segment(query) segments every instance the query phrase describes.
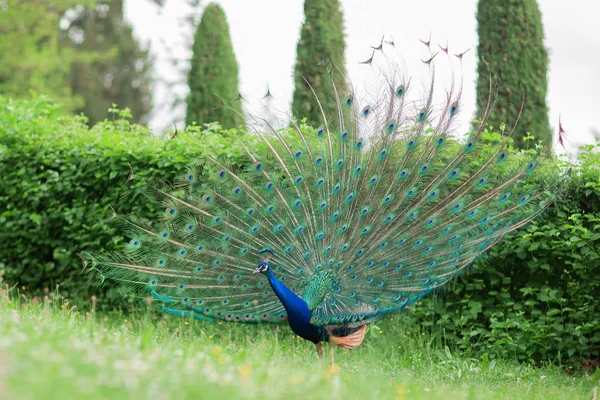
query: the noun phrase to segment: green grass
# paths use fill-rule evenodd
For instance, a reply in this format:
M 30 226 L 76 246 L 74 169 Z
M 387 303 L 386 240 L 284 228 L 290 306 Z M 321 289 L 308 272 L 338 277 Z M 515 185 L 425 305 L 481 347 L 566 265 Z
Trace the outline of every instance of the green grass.
M 401 328 L 403 317 L 370 328 L 364 344 L 354 351 L 336 348 L 336 368 L 331 369 L 328 358 L 318 359 L 313 345 L 294 336 L 287 327 L 218 325 L 143 312 L 132 316 L 96 314 L 49 302 L 45 304 L 11 300 L 0 292 L 0 399 L 69 399 L 92 398 L 129 399 L 194 399 L 235 398 L 260 399 L 477 399 L 592 399 L 599 375 L 568 375 L 557 367 L 536 368 L 500 360 L 473 359 L 443 350 L 430 350 L 426 336 Z

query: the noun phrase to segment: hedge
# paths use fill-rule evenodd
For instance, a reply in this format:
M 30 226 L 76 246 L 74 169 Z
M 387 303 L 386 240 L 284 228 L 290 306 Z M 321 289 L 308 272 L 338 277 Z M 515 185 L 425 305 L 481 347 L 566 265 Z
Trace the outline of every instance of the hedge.
M 130 169 L 136 179 L 156 175 L 169 182 L 183 175 L 192 161 L 202 168 L 204 154 L 224 155 L 234 160 L 242 153 L 230 144 L 237 130 L 223 130 L 214 124 L 205 128 L 191 127 L 186 135 L 178 135 L 172 140 L 152 136 L 147 128 L 127 122 L 127 111 L 114 110 L 116 120 L 99 123 L 91 129 L 87 128 L 83 117 L 67 118 L 60 116 L 57 106 L 41 96 L 29 102 L 11 101 L 0 97 L 0 224 L 3 228 L 1 233 L 0 268 L 5 270 L 5 281 L 19 286 L 32 295 L 39 295 L 45 289 L 54 290 L 58 284 L 60 293 L 75 302 L 87 301 L 93 295 L 100 299 L 107 294 L 107 289 L 98 284 L 98 276 L 84 272 L 79 256 L 81 252 L 115 248 L 123 244 L 124 239 L 117 227 L 110 222 L 113 212 L 128 213 L 150 220 L 157 215 L 155 205 L 134 188 L 140 184 L 138 179 L 126 184 Z M 119 307 L 123 302 L 106 303 L 106 307 Z
M 458 278 L 452 287 L 436 296 L 425 300 L 412 309 L 412 316 L 424 330 L 434 334 L 441 344 L 450 343 L 464 351 L 491 356 L 513 357 L 523 361 L 535 362 L 578 363 L 582 367 L 595 368 L 600 360 L 600 151 L 600 145 L 589 147 L 580 157 L 554 206 L 523 229 L 517 232 L 492 249 L 488 256 L 479 260 L 467 274 Z M 557 173 L 555 167 L 549 173 Z
M 110 223 L 112 212 L 132 214 L 151 221 L 158 213 L 155 205 L 135 189 L 141 179 L 158 176 L 167 181 L 183 176 L 192 162 L 198 166 L 201 180 L 208 171 L 203 161 L 206 154 L 228 157 L 233 166 L 247 162 L 242 150 L 235 145 L 235 136 L 245 134 L 234 130 L 224 130 L 215 124 L 190 128 L 172 139 L 153 137 L 147 129 L 127 122 L 127 111 L 112 110 L 116 119 L 88 128 L 83 117 L 67 118 L 60 116 L 57 106 L 39 96 L 30 101 L 13 101 L 0 97 L 0 223 L 1 227 L 0 268 L 5 270 L 4 279 L 10 284 L 17 284 L 32 295 L 42 294 L 45 287 L 52 290 L 58 285 L 61 293 L 77 304 L 95 294 L 100 305 L 107 309 L 127 306 L 131 300 L 99 284 L 96 274 L 84 273 L 78 254 L 83 251 L 98 251 L 122 246 L 125 241 L 117 227 Z M 438 344 L 479 355 L 510 357 L 525 361 L 574 363 L 599 359 L 600 348 L 600 154 L 591 146 L 580 158 L 556 203 L 543 216 L 508 238 L 451 285 L 410 309 L 411 321 L 433 336 Z M 539 179 L 556 180 L 563 165 L 556 161 Z M 131 170 L 134 176 L 132 182 L 126 182 Z

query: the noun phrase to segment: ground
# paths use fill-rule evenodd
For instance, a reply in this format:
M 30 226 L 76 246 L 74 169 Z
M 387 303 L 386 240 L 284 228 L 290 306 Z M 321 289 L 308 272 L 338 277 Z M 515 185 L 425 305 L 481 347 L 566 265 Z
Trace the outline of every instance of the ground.
M 365 343 L 356 350 L 336 349 L 336 366 L 332 368 L 327 357 L 322 360 L 317 359 L 314 345 L 298 338 L 286 327 L 214 324 L 138 311 L 130 315 L 106 315 L 72 307 L 68 304 L 34 304 L 27 301 L 17 302 L 0 297 L 0 399 L 77 399 L 81 398 L 140 399 L 205 399 L 224 398 L 257 399 L 494 399 L 592 399 L 597 391 L 599 374 L 567 374 L 561 367 L 548 366 L 540 368 L 507 361 L 469 358 L 446 349 L 434 350 L 429 348 L 426 336 L 400 327 L 400 321 L 370 327 Z

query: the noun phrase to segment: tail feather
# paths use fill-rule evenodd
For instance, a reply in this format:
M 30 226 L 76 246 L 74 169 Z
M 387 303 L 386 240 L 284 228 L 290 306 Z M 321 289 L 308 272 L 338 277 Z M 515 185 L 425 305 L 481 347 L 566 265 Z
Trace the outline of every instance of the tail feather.
M 451 134 L 461 107 L 462 82 L 451 79 L 438 106 L 435 96 L 439 83 L 436 79 L 435 63 L 457 61 L 443 53 L 425 63 L 429 78 L 420 96 L 413 88 L 412 82 L 396 69 L 378 74 L 377 59 L 385 57 L 383 69 L 391 64 L 387 52 L 377 52 L 369 67 L 381 78 L 367 96 L 350 86 L 349 95 L 337 90 L 332 78 L 332 94 L 337 101 L 335 110 L 324 109 L 318 98 L 325 93 L 313 93 L 323 119 L 321 128 L 308 127 L 293 121 L 289 128 L 279 130 L 262 119 L 262 127 L 252 126 L 255 132 L 237 138 L 247 162 L 234 164 L 224 158 L 208 156 L 202 170 L 211 176 L 200 179 L 192 169 L 174 185 L 146 185 L 148 191 L 165 205 L 165 214 L 151 227 L 119 216 L 132 238 L 124 252 L 96 258 L 91 265 L 123 286 L 154 297 L 176 315 L 194 315 L 211 320 L 251 323 L 284 321 L 288 316 L 263 275 L 252 273 L 265 246 L 276 252 L 270 263 L 276 276 L 295 293 L 303 293 L 316 275 L 328 270 L 332 287 L 312 310 L 311 323 L 320 326 L 363 326 L 355 332 L 332 330 L 331 341 L 341 346 L 357 347 L 363 340 L 365 323 L 410 304 L 451 280 L 488 248 L 541 213 L 549 204 L 558 188 L 531 184 L 538 162 L 526 153 L 511 154 L 514 160 L 508 163 L 508 137 L 498 135 L 495 142 L 483 144 L 486 120 L 493 107 L 493 95 L 478 127 L 464 140 Z

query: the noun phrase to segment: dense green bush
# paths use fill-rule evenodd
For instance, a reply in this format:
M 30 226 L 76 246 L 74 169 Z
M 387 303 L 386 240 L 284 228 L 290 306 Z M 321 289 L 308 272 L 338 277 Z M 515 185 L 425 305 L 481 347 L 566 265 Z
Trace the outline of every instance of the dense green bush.
M 457 345 L 460 349 L 480 354 L 515 357 L 520 360 L 565 362 L 598 360 L 600 356 L 600 151 L 592 152 L 594 146 L 588 146 L 588 152 L 582 154 L 554 207 L 550 207 L 547 212 L 494 248 L 486 258 L 481 259 L 469 273 L 459 278 L 451 288 L 440 293 L 437 298 L 427 299 L 412 309 L 413 314 L 424 329 L 434 333 L 442 343 Z M 551 173 L 559 174 L 556 167 Z
M 217 125 L 211 125 L 207 128 L 190 127 L 187 135 L 178 135 L 173 141 L 152 137 L 147 129 L 127 122 L 127 111 L 112 110 L 117 113 L 115 122 L 104 121 L 89 129 L 82 117 L 59 117 L 58 108 L 41 97 L 29 102 L 14 102 L 0 97 L 0 215 L 1 234 L 0 269 L 5 269 L 5 281 L 25 287 L 27 293 L 40 294 L 45 287 L 53 290 L 58 283 L 62 293 L 74 300 L 88 298 L 92 295 L 99 297 L 106 291 L 98 285 L 98 276 L 84 272 L 78 254 L 83 251 L 96 251 L 121 245 L 124 240 L 119 230 L 109 222 L 114 208 L 117 213 L 130 213 L 145 219 L 157 216 L 151 202 L 138 192 L 132 191 L 139 181 L 126 182 L 131 168 L 135 178 L 158 175 L 167 182 L 184 173 L 192 160 L 202 167 L 204 154 L 224 154 L 234 162 L 241 153 L 231 146 L 232 136 L 238 133 L 234 130 L 223 130 Z M 202 134 L 202 142 L 195 136 Z
M 105 296 L 107 290 L 99 285 L 97 275 L 84 273 L 78 255 L 81 251 L 98 251 L 122 245 L 124 240 L 120 231 L 110 222 L 113 208 L 118 213 L 128 213 L 150 220 L 157 215 L 156 205 L 134 189 L 141 178 L 154 176 L 170 182 L 185 173 L 190 163 L 195 161 L 201 174 L 208 174 L 202 158 L 206 154 L 226 156 L 234 169 L 248 162 L 232 138 L 241 133 L 211 125 L 201 131 L 195 126 L 171 140 L 151 137 L 147 129 L 127 122 L 127 111 L 113 110 L 117 120 L 102 122 L 90 130 L 81 117 L 69 118 L 60 117 L 57 107 L 42 98 L 27 102 L 13 102 L 0 97 L 0 222 L 1 227 L 0 268 L 6 270 L 5 281 L 26 287 L 26 292 L 37 294 L 58 284 L 63 294 L 74 300 Z M 430 331 L 439 344 L 480 355 L 509 357 L 529 361 L 551 361 L 569 362 L 598 359 L 600 349 L 600 155 L 591 148 L 583 154 L 553 207 L 526 228 L 512 235 L 449 287 L 411 308 L 412 319 L 425 332 Z M 555 181 L 564 174 L 559 163 L 544 170 L 539 179 Z M 106 308 L 127 305 L 120 297 L 119 302 L 101 302 Z M 131 168 L 135 179 L 126 183 Z M 109 296 L 119 296 L 115 290 Z

